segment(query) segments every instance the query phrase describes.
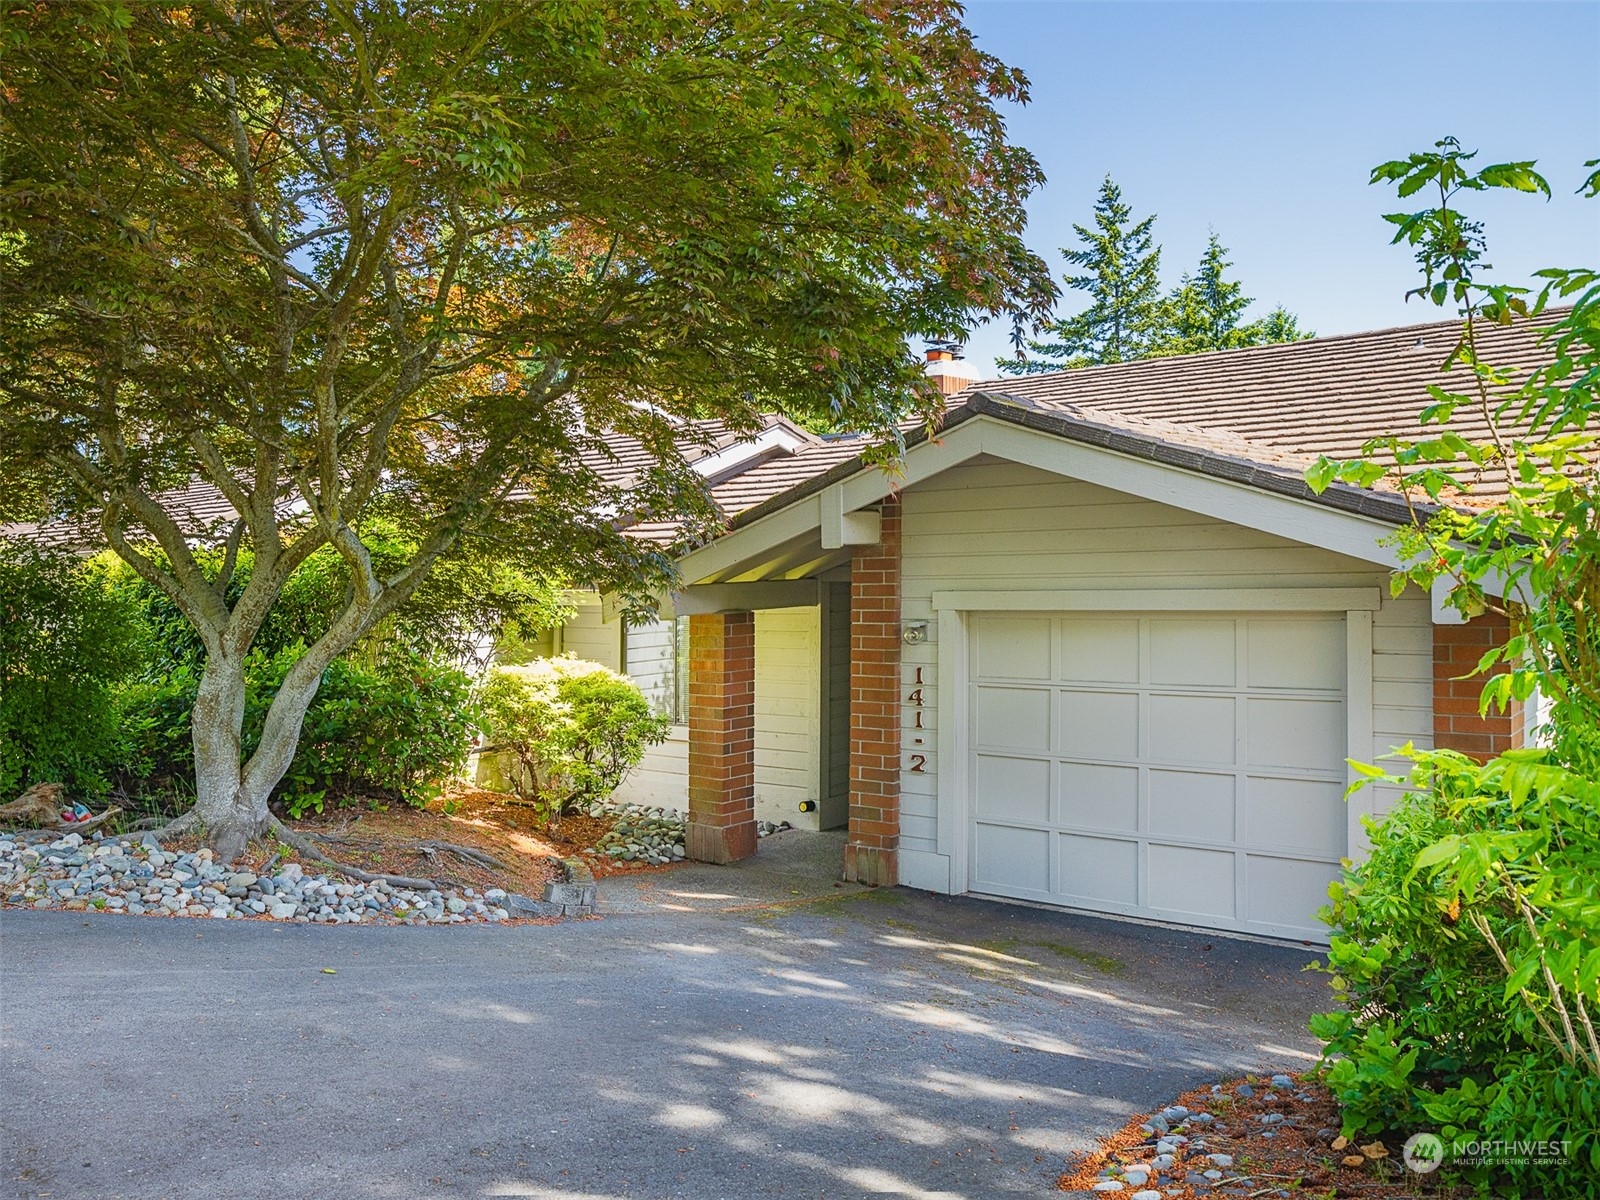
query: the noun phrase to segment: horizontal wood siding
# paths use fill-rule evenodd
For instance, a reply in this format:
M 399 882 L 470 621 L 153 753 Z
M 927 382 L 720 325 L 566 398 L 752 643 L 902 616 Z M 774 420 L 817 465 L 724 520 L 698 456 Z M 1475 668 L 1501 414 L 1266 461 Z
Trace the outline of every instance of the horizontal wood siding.
M 626 673 L 636 682 L 655 712 L 672 718 L 675 700 L 675 649 L 674 624 L 666 621 L 656 621 L 645 625 L 630 627 L 627 631 Z
M 573 619 L 561 627 L 556 638 L 559 652 L 572 655 L 580 659 L 597 662 L 613 670 L 622 669 L 621 621 L 604 622 L 602 618 L 602 610 L 598 597 L 590 593 L 582 593 L 575 597 L 577 611 Z
M 820 615 L 816 607 L 757 611 L 756 616 L 756 786 L 755 807 L 758 820 L 787 821 L 799 828 L 817 828 L 818 812 L 800 813 L 799 802 L 819 799 L 821 748 L 819 719 L 821 662 Z
M 1015 464 L 979 459 L 911 487 L 904 493 L 903 616 L 906 621 L 933 620 L 932 597 L 935 592 L 962 591 L 1381 587 L 1384 600 L 1373 621 L 1373 757 L 1407 741 L 1431 746 L 1431 629 L 1428 599 L 1413 591 L 1397 600 L 1388 597 L 1388 574 L 1371 564 L 1187 511 Z M 902 848 L 915 854 L 937 850 L 935 721 L 938 645 L 934 640 L 903 648 L 907 694 L 914 686 L 916 667 L 922 667 L 923 707 L 903 706 Z M 912 771 L 912 753 L 925 755 L 923 771 Z M 922 712 L 923 729 L 913 730 L 916 711 Z
M 755 811 L 759 819 L 815 829 L 818 814 L 799 812 L 800 800 L 818 800 L 820 777 L 820 620 L 816 607 L 758 611 L 756 617 Z M 615 794 L 618 801 L 687 810 L 687 730 L 677 725 L 666 743 L 652 748 Z M 665 622 L 629 629 L 628 673 L 661 711 L 670 713 L 673 681 L 671 629 Z

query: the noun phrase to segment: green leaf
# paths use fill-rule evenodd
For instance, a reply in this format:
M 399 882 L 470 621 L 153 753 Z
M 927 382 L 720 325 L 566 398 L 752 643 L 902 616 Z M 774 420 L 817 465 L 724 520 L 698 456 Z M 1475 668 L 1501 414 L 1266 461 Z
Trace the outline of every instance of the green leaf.
M 1421 871 L 1451 859 L 1459 853 L 1463 840 L 1458 836 L 1452 835 L 1426 847 L 1418 853 L 1413 863 L 1412 876 Z

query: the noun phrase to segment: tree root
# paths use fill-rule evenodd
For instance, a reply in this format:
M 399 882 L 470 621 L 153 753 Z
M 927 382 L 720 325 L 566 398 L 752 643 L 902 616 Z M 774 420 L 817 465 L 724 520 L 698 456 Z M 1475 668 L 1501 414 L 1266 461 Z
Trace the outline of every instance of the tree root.
M 506 864 L 486 853 L 473 848 L 442 841 L 433 840 L 419 844 L 419 848 L 425 853 L 433 851 L 446 851 L 471 864 L 493 870 L 506 870 Z
M 268 816 L 268 828 L 278 839 L 318 865 L 325 867 L 363 882 L 382 882 L 394 887 L 428 891 L 438 889 L 441 885 L 433 880 L 370 872 L 340 863 L 324 855 L 309 838 L 305 837 L 288 827 L 276 817 Z
M 505 863 L 478 849 L 435 839 L 417 842 L 408 846 L 369 839 L 362 841 L 328 833 L 307 833 L 300 836 L 324 845 L 333 845 L 353 849 L 374 850 L 388 848 L 398 849 L 411 848 L 432 859 L 441 851 L 451 854 L 472 865 L 491 870 L 504 871 L 508 869 Z
M 191 810 L 159 827 L 144 832 L 139 835 L 141 839 L 151 839 L 159 846 L 164 840 L 190 831 L 198 822 L 196 810 Z

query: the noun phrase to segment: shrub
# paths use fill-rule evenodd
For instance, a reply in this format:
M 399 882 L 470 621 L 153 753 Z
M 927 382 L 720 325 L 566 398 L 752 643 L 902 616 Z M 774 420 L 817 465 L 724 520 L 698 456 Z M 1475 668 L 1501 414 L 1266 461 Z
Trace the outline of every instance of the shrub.
M 1447 1141 L 1566 1141 L 1564 1162 L 1467 1168 L 1466 1176 L 1510 1195 L 1585 1194 L 1600 1164 L 1600 1050 L 1592 1024 L 1600 999 L 1600 785 L 1552 763 L 1544 750 L 1513 751 L 1483 766 L 1451 751 L 1413 752 L 1409 792 L 1385 820 L 1369 823 L 1372 854 L 1331 888 L 1332 903 L 1321 915 L 1338 930 L 1330 943 L 1329 968 L 1345 1010 L 1315 1017 L 1312 1031 L 1327 1042 L 1321 1072 L 1342 1106 L 1347 1136 L 1436 1131 Z
M 511 786 L 518 795 L 536 801 L 548 816 L 558 816 L 579 803 L 607 798 L 649 747 L 666 739 L 669 720 L 656 714 L 634 681 L 601 665 L 567 656 L 492 669 L 480 696 L 485 737 L 507 755 L 511 763 Z
M 107 789 L 120 753 L 119 715 L 112 685 L 139 665 L 138 611 L 110 585 L 103 571 L 68 555 L 0 540 L 0 797 L 7 797 L 39 781 L 60 781 L 77 794 L 98 795 Z
M 361 798 L 397 800 L 419 806 L 437 794 L 442 781 L 460 772 L 465 763 L 475 722 L 470 679 L 460 670 L 413 655 L 391 654 L 372 664 L 337 659 L 325 672 L 318 695 L 308 711 L 293 762 L 274 793 L 294 816 L 323 809 L 327 803 Z M 196 666 L 180 665 L 157 678 L 127 685 L 121 698 L 128 732 L 130 770 L 142 779 L 163 782 L 187 780 L 193 768 L 189 720 L 201 671 Z M 246 665 L 246 696 L 240 756 L 247 758 L 256 748 L 271 699 L 303 647 L 297 644 L 272 653 L 254 651 Z

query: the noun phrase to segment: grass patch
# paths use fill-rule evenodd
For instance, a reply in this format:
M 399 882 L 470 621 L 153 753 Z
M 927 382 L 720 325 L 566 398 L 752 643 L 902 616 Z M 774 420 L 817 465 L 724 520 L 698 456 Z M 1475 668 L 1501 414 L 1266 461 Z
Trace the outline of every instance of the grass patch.
M 1127 970 L 1126 964 L 1112 956 L 1084 950 L 1064 943 L 1043 941 L 1030 942 L 1016 937 L 973 943 L 983 949 L 1016 957 L 1028 957 L 1022 952 L 1031 949 L 1046 950 L 1057 956 L 1091 967 L 1106 975 L 1119 976 Z

